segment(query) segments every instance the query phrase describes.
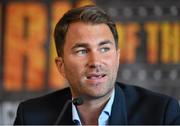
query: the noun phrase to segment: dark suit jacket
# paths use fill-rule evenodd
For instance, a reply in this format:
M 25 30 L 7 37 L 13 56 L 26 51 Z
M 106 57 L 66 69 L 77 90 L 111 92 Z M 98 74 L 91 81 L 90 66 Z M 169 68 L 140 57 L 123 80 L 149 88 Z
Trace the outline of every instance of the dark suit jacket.
M 112 113 L 109 120 L 109 124 L 119 125 L 122 124 L 180 124 L 180 108 L 178 102 L 174 99 L 170 97 L 152 92 L 142 88 L 134 86 L 126 85 L 120 83 L 116 83 L 115 90 L 115 97 L 112 108 Z M 70 88 L 64 89 L 47 95 L 39 98 L 33 99 L 23 102 L 19 105 L 16 118 L 14 124 L 54 124 L 65 103 L 66 103 L 68 99 L 72 99 L 71 98 Z M 75 123 L 72 122 L 72 116 L 71 103 L 67 109 L 62 118 L 59 124 L 67 124 L 71 125 Z

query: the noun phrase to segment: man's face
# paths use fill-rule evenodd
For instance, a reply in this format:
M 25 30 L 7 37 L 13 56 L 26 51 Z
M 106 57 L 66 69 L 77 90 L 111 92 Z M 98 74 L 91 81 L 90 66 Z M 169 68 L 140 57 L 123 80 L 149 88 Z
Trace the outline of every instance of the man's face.
M 76 22 L 69 25 L 69 29 L 68 29 L 65 41 L 63 57 L 56 58 L 56 62 L 59 70 L 65 77 L 68 81 L 70 85 L 71 90 L 73 97 L 84 96 L 88 98 L 100 98 L 104 96 L 109 95 L 113 90 L 117 74 L 119 63 L 119 50 L 116 49 L 114 39 L 112 33 L 109 28 L 106 24 L 94 24 L 80 22 Z

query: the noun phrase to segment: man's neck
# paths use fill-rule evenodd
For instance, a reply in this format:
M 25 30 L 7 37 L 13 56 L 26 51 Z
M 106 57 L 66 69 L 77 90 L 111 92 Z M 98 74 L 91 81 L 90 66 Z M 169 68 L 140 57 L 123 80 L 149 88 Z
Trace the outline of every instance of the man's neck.
M 112 92 L 110 92 L 109 95 L 106 96 L 102 98 L 90 100 L 84 100 L 84 101 L 83 105 L 79 106 L 77 106 L 77 107 L 81 121 L 83 125 L 96 125 L 98 124 L 98 120 L 99 116 L 101 113 L 101 112 L 105 106 L 111 96 Z

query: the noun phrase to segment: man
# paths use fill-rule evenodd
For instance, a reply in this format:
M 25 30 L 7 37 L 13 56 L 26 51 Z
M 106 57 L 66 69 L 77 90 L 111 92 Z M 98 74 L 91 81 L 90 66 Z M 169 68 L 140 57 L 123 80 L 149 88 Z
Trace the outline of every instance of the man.
M 132 124 L 180 124 L 180 108 L 177 101 L 170 97 L 154 93 L 138 87 L 122 84 L 118 82 L 115 82 L 119 65 L 120 52 L 118 46 L 118 36 L 115 24 L 107 14 L 102 10 L 95 6 L 85 6 L 87 7 L 76 8 L 69 11 L 63 16 L 56 26 L 54 35 L 58 57 L 55 60 L 59 71 L 68 81 L 70 87 L 47 95 L 45 96 L 29 100 L 21 103 L 18 108 L 16 120 L 14 124 L 54 124 L 85 125 L 89 124 L 98 125 L 109 125 Z M 83 99 L 83 105 L 74 105 L 70 100 L 79 97 Z

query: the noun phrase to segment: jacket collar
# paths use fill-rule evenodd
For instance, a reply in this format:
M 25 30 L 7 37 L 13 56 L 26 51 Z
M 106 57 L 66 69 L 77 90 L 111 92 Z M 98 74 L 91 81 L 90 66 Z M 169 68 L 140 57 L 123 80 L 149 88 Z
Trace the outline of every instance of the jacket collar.
M 111 115 L 109 121 L 109 125 L 120 125 L 124 124 L 123 125 L 127 124 L 127 115 L 126 106 L 125 97 L 123 92 L 119 85 L 116 82 L 115 87 L 115 94 L 114 103 L 113 103 Z
M 114 101 L 112 106 L 111 115 L 109 119 L 109 125 L 120 125 L 124 124 L 123 125 L 127 124 L 127 114 L 126 107 L 125 96 L 120 86 L 116 83 L 115 86 L 115 94 Z M 76 124 L 72 121 L 72 106 L 73 105 L 69 104 L 60 122 L 58 123 L 61 125 L 72 125 Z M 72 97 L 70 92 L 69 91 L 68 99 L 66 100 L 70 100 Z
M 69 104 L 66 110 L 66 111 L 63 116 L 60 122 L 59 121 L 59 125 L 74 125 L 75 124 L 72 120 L 72 106 L 73 105 Z
M 58 125 L 74 125 L 74 122 L 72 120 L 72 104 L 71 105 L 70 101 L 67 107 L 66 109 L 65 107 L 65 111 L 62 117 L 57 124 Z M 71 96 L 70 88 L 67 88 L 66 97 L 65 96 L 66 101 L 62 104 L 66 105 L 65 104 L 72 99 L 72 94 Z M 61 108 L 61 111 L 64 109 L 64 108 Z M 58 114 L 60 115 L 61 112 Z M 64 107 L 66 106 L 62 106 Z

